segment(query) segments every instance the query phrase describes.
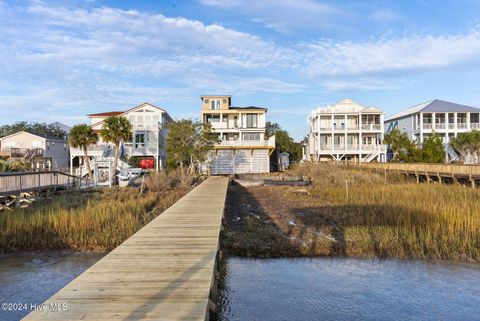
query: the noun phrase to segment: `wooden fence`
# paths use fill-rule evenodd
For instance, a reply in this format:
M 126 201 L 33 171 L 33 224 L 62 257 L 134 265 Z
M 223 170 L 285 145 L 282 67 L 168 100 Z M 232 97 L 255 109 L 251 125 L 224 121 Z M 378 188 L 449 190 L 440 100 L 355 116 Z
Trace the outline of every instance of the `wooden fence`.
M 81 178 L 79 177 L 56 171 L 52 171 L 50 172 L 30 172 L 8 173 L 4 173 L 0 174 L 0 195 L 9 195 L 18 194 L 24 192 L 31 192 L 49 189 L 81 187 Z

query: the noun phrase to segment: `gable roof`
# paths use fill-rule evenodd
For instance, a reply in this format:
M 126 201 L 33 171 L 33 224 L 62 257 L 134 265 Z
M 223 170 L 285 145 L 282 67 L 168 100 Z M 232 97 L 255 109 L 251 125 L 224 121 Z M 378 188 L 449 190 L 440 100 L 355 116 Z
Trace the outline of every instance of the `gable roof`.
M 134 110 L 144 106 L 147 105 L 151 107 L 153 107 L 160 110 L 164 112 L 167 118 L 171 121 L 173 120 L 166 110 L 157 106 L 154 105 L 147 102 L 145 102 L 143 103 L 138 105 L 127 110 L 123 112 L 109 112 L 112 113 L 117 113 L 119 114 L 111 115 L 109 116 L 122 116 Z M 90 125 L 90 127 L 94 127 L 104 122 L 104 120 L 103 120 Z M 101 114 L 97 114 L 95 115 L 99 115 Z M 107 113 L 102 113 L 105 114 Z M 86 115 L 89 116 L 91 115 Z
M 316 114 L 329 114 L 358 113 L 379 113 L 383 114 L 383 111 L 377 107 L 373 106 L 367 107 L 356 102 L 350 99 L 344 99 L 339 102 L 333 105 L 329 105 L 325 107 L 320 107 L 312 111 L 310 117 L 314 116 Z
M 25 134 L 29 135 L 46 140 L 52 140 L 57 141 L 66 142 L 66 140 L 60 138 L 43 135 L 35 134 L 30 132 L 24 131 L 19 131 L 17 132 L 0 138 L 0 140 L 2 140 L 21 134 Z
M 108 112 L 98 113 L 92 114 L 88 114 L 87 117 L 103 117 L 116 116 L 120 115 L 124 113 L 123 111 L 112 111 Z
M 263 110 L 267 111 L 268 109 L 263 107 L 251 106 L 240 107 L 236 106 L 233 106 L 229 107 L 229 109 L 240 110 L 250 109 Z
M 480 112 L 480 109 L 478 108 L 437 99 L 434 99 L 408 108 L 398 113 L 392 115 L 385 119 L 385 121 L 388 121 L 404 117 L 413 114 L 421 112 Z
M 171 121 L 173 120 L 165 109 L 158 107 L 149 103 L 145 102 L 146 103 L 141 103 L 141 104 L 131 108 L 125 111 L 121 112 L 118 113 L 120 114 L 114 115 L 109 115 L 112 116 L 122 116 L 138 108 L 142 107 L 146 105 L 156 108 L 164 112 L 166 117 Z M 90 125 L 90 127 L 94 127 L 99 125 L 103 123 L 106 120 L 102 120 L 100 121 Z

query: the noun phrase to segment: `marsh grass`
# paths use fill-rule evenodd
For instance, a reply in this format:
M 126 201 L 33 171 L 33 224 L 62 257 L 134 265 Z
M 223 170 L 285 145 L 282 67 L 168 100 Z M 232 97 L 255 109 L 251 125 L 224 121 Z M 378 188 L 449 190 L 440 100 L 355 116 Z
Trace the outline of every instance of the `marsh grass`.
M 27 209 L 17 209 L 13 211 L 0 213 L 0 251 L 36 250 L 57 249 L 92 250 L 104 251 L 113 249 L 174 203 L 188 191 L 189 186 L 164 189 L 161 193 L 150 191 L 141 194 L 135 189 L 122 189 L 118 188 L 101 190 L 93 193 L 69 193 L 58 196 L 53 200 L 44 200 Z
M 298 220 L 306 225 L 329 234 L 334 238 L 336 242 L 330 242 L 330 250 L 325 252 L 336 254 L 386 257 L 480 261 L 480 191 L 459 185 L 421 184 L 413 183 L 401 175 L 387 175 L 386 181 L 383 173 L 376 173 L 349 167 L 338 167 L 315 165 L 307 165 L 297 168 L 298 172 L 312 177 L 314 183 L 308 196 L 302 196 L 303 200 L 293 194 L 288 197 L 299 204 L 295 210 L 308 214 Z M 311 246 L 321 246 L 315 243 L 319 240 L 315 236 L 306 238 Z M 345 179 L 349 181 L 349 198 L 346 197 Z M 325 244 L 325 239 L 321 239 L 321 243 Z

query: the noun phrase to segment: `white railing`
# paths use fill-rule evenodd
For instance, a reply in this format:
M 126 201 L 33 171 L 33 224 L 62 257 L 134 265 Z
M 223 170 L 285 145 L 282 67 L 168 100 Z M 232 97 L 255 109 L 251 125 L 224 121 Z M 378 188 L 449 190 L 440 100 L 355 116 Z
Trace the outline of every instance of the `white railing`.
M 325 144 L 327 145 L 320 145 L 320 150 L 324 152 L 327 151 L 360 151 L 364 152 L 379 151 L 386 151 L 386 146 L 384 145 L 378 145 L 372 144 L 374 145 L 362 144 L 339 144 L 331 145 Z
M 97 144 L 99 145 L 94 145 L 88 146 L 87 150 L 87 154 L 91 155 L 95 154 L 96 155 L 102 155 L 105 150 L 108 146 L 109 145 L 101 144 Z M 84 153 L 83 148 L 78 148 L 70 147 L 70 153 L 73 155 L 83 155 Z
M 436 123 L 435 125 L 435 129 L 444 129 L 446 128 L 446 124 L 444 123 Z
M 423 129 L 432 129 L 432 124 L 430 123 L 424 123 L 423 125 Z
M 480 123 L 470 123 L 470 128 L 473 129 L 479 129 L 480 127 Z
M 223 140 L 216 146 L 227 147 L 243 147 L 241 146 L 250 147 L 275 147 L 275 136 L 271 137 L 267 140 Z
M 132 156 L 146 156 L 157 155 L 158 153 L 158 148 L 154 145 L 148 145 L 148 144 L 144 147 L 136 147 L 132 145 L 134 144 L 125 144 L 124 148 L 127 155 Z
M 457 128 L 460 129 L 466 129 L 467 127 L 467 123 L 457 123 Z
M 162 125 L 160 122 L 156 121 L 151 121 L 153 122 L 148 122 L 138 123 L 134 122 L 132 125 L 134 130 L 153 130 L 157 131 L 161 129 Z
M 362 130 L 381 130 L 381 124 L 362 124 L 361 126 Z

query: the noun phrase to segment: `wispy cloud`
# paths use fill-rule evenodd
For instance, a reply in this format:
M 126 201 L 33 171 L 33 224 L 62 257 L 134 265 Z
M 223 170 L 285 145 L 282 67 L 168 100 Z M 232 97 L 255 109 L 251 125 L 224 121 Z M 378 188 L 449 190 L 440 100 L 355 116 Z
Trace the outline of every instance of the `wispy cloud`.
M 376 39 L 359 42 L 338 42 L 330 40 L 321 41 L 302 45 L 300 50 L 305 53 L 305 62 L 303 71 L 313 77 L 351 75 L 364 75 L 415 70 L 421 70 L 445 67 L 473 61 L 479 62 L 480 58 L 477 54 L 480 49 L 480 26 L 466 33 L 453 35 L 417 35 L 409 37 L 382 39 Z
M 91 108 L 114 109 L 123 108 L 145 101 L 161 104 L 173 103 L 196 106 L 198 92 L 225 92 L 234 95 L 272 95 L 319 91 L 333 92 L 357 90 L 368 91 L 400 88 L 403 84 L 397 80 L 408 73 L 417 73 L 432 69 L 437 70 L 468 63 L 480 64 L 480 27 L 456 34 L 435 34 L 405 35 L 386 38 L 372 37 L 367 40 L 343 41 L 332 39 L 309 40 L 298 43 L 281 44 L 257 34 L 239 31 L 216 24 L 206 24 L 196 20 L 134 10 L 125 10 L 107 7 L 84 9 L 54 6 L 40 1 L 31 2 L 25 6 L 4 6 L 0 0 L 0 119 L 11 117 L 11 109 L 22 109 L 22 113 L 45 118 L 45 111 L 55 111 L 52 117 L 63 113 L 81 115 Z M 308 21 L 311 12 L 316 17 L 338 10 L 332 6 L 310 0 L 258 1 L 240 8 L 242 0 L 201 0 L 205 5 L 243 10 L 259 10 L 262 23 L 274 24 L 287 16 L 284 27 L 289 28 L 303 13 Z M 391 19 L 396 18 L 388 12 L 377 12 L 377 18 Z M 263 14 L 271 9 L 272 13 Z
M 292 29 L 316 26 L 316 27 L 325 26 L 332 16 L 340 14 L 333 5 L 321 2 L 310 0 L 264 0 L 250 1 L 247 6 L 245 1 L 239 0 L 200 0 L 200 3 L 209 6 L 213 6 L 223 8 L 233 9 L 249 17 L 250 20 L 261 24 L 268 28 L 282 32 L 287 32 Z

